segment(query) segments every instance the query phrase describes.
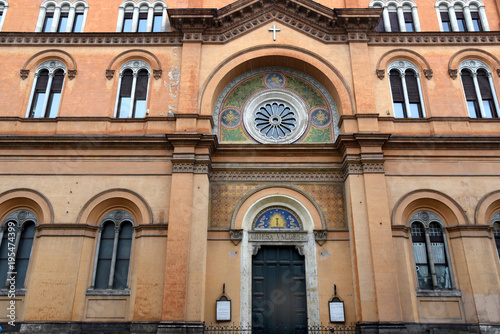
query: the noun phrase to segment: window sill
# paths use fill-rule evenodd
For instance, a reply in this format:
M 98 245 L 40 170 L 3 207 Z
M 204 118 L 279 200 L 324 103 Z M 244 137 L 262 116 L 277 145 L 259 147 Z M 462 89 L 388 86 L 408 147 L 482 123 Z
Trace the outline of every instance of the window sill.
M 26 292 L 26 289 L 24 288 L 20 289 L 16 289 L 13 291 L 8 289 L 2 288 L 4 289 L 0 289 L 0 296 L 7 296 L 12 293 L 15 296 L 25 296 Z
M 88 296 L 129 296 L 130 294 L 130 289 L 119 290 L 111 289 L 89 289 L 91 288 L 87 289 L 86 294 Z
M 417 290 L 416 294 L 418 298 L 419 297 L 461 297 L 461 291 L 457 290 Z

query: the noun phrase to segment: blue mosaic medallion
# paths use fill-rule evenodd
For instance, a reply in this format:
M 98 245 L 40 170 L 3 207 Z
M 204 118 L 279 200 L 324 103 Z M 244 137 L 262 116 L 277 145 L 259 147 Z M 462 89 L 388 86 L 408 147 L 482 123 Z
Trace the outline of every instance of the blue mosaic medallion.
M 278 207 L 272 207 L 274 208 L 269 208 L 260 213 L 254 223 L 254 229 L 258 230 L 267 229 L 286 229 L 301 230 L 301 223 L 298 217 L 292 212 L 284 208 Z
M 311 119 L 314 125 L 321 127 L 327 126 L 330 122 L 331 116 L 330 118 L 330 113 L 325 109 L 322 108 L 318 108 L 311 113 Z
M 238 111 L 234 109 L 228 109 L 224 111 L 223 112 L 221 116 L 221 122 L 227 127 L 234 127 L 238 125 L 241 117 Z
M 270 88 L 280 88 L 284 86 L 285 84 L 285 80 L 284 76 L 279 73 L 271 73 L 265 77 L 265 81 L 266 85 Z

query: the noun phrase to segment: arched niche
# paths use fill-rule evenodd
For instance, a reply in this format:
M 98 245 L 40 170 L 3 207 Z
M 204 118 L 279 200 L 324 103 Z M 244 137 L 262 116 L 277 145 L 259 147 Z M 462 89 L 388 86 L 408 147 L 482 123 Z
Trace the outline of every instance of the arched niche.
M 37 218 L 38 224 L 50 224 L 54 223 L 54 214 L 52 205 L 46 197 L 37 191 L 23 188 L 24 189 L 13 189 L 0 194 L 0 223 L 9 214 L 14 211 L 21 209 L 27 209 L 33 212 Z
M 493 216 L 496 212 L 500 211 L 500 189 L 489 193 L 483 196 L 479 201 L 476 208 L 475 213 L 475 224 L 486 225 L 491 225 L 491 220 Z

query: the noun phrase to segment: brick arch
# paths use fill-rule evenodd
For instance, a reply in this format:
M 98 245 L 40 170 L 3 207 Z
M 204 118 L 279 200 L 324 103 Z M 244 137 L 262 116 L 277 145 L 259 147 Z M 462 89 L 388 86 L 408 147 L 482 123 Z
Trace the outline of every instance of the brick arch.
M 500 211 L 500 190 L 496 190 L 485 195 L 480 199 L 476 207 L 474 219 L 475 219 L 474 223 L 481 225 L 490 225 L 492 217 L 496 212 Z
M 13 189 L 0 194 L 0 223 L 9 214 L 14 211 L 21 209 L 27 209 L 33 212 L 37 217 L 38 224 L 54 224 L 54 213 L 53 208 L 49 200 L 42 194 L 36 190 L 25 188 L 20 188 L 18 189 Z
M 77 70 L 77 64 L 75 60 L 71 54 L 65 51 L 61 50 L 53 49 L 49 49 L 37 53 L 30 57 L 25 63 L 21 70 L 21 76 L 24 80 L 26 78 L 28 73 L 37 69 L 39 65 L 49 60 L 58 60 L 62 62 L 66 67 L 69 79 L 73 79 L 76 74 Z
M 299 215 L 304 225 L 304 229 L 310 232 L 313 230 L 322 230 L 326 229 L 326 224 L 323 213 L 316 202 L 306 194 L 292 186 L 263 186 L 248 193 L 237 205 L 231 219 L 231 229 L 250 229 L 245 225 L 245 221 L 253 220 L 250 216 L 255 215 L 263 209 L 275 205 L 283 205 Z
M 149 65 L 151 69 L 155 79 L 159 79 L 162 73 L 162 69 L 161 64 L 157 56 L 151 52 L 145 50 L 137 49 L 132 49 L 121 53 L 114 57 L 108 66 L 106 70 L 106 76 L 108 79 L 112 79 L 115 72 L 119 72 L 122 66 L 129 61 L 134 60 L 143 60 Z
M 383 54 L 380 58 L 377 63 L 376 69 L 378 77 L 381 79 L 384 77 L 380 74 L 385 73 L 388 66 L 393 62 L 400 59 L 402 60 L 406 60 L 414 64 L 418 68 L 420 73 L 428 79 L 432 78 L 432 70 L 430 65 L 428 61 L 420 54 L 412 50 L 402 49 L 394 49 Z
M 100 193 L 91 198 L 83 207 L 77 219 L 77 224 L 85 224 L 98 226 L 99 223 L 106 214 L 114 210 L 122 209 L 130 213 L 134 217 L 135 226 L 143 224 L 153 224 L 153 216 L 151 208 L 148 204 L 139 194 L 127 189 L 111 189 Z
M 267 47 L 264 45 L 243 50 L 228 57 L 217 66 L 213 70 L 200 88 L 199 103 L 198 108 L 201 115 L 212 115 L 215 104 L 223 89 L 234 79 L 252 69 L 277 66 L 278 67 L 285 67 L 306 73 L 323 85 L 333 98 L 339 115 L 348 115 L 356 113 L 356 107 L 352 90 L 347 81 L 342 75 L 339 70 L 325 59 L 318 55 L 306 49 L 290 46 L 278 46 Z
M 417 212 L 423 210 L 433 211 L 441 217 L 446 227 L 458 225 L 468 225 L 469 223 L 468 219 L 464 211 L 458 203 L 450 197 L 442 192 L 430 189 L 423 189 L 410 192 L 401 197 L 394 207 L 392 214 L 391 221 L 391 225 L 407 225 L 412 215 Z
M 448 63 L 448 71 L 450 75 L 454 78 L 456 78 L 460 64 L 466 60 L 470 59 L 474 59 L 479 60 L 485 63 L 490 69 L 493 73 L 496 69 L 500 74 L 500 60 L 494 55 L 486 51 L 472 48 L 467 48 L 469 49 L 464 49 L 453 54 Z

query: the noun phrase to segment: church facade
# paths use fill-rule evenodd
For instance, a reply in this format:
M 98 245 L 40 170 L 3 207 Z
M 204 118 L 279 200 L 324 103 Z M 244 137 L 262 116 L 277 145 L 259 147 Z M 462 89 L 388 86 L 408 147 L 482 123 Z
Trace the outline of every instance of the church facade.
M 223 0 L 104 0 L 0 0 L 0 125 L 0 280 L 6 283 L 0 291 L 0 323 L 4 332 L 39 333 L 210 333 L 212 326 L 241 328 L 254 333 L 298 333 L 352 327 L 362 333 L 500 333 L 500 2 L 493 0 Z

